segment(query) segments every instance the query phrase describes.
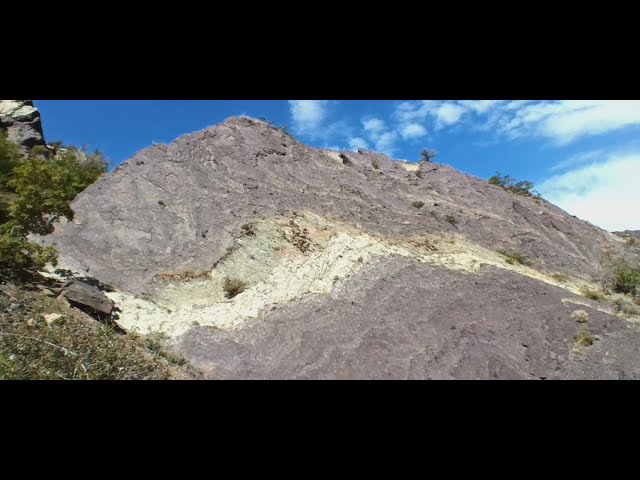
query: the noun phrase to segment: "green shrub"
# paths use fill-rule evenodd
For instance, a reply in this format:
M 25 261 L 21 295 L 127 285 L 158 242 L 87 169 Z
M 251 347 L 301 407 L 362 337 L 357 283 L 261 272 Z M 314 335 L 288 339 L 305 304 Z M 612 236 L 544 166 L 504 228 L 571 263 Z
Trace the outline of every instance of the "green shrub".
M 4 280 L 8 279 L 15 280 L 21 279 L 37 270 L 41 269 L 49 262 L 55 263 L 56 251 L 53 247 L 44 247 L 28 242 L 22 230 L 16 224 L 8 223 L 0 226 L 0 279 Z
M 53 232 L 53 223 L 64 215 L 71 221 L 74 216 L 69 204 L 77 195 L 107 170 L 108 163 L 100 152 L 88 153 L 86 149 L 68 147 L 57 157 L 51 158 L 34 150 L 34 154 L 24 160 L 20 158 L 18 147 L 7 141 L 5 135 L 0 135 L 0 279 L 22 279 L 50 262 L 55 263 L 56 249 L 43 247 L 27 242 L 28 233 L 47 234 Z
M 425 202 L 421 201 L 415 201 L 417 202 L 413 202 L 412 205 L 413 207 L 418 209 L 422 208 L 425 204 Z
M 12 177 L 14 168 L 19 164 L 21 159 L 19 146 L 8 140 L 5 132 L 0 132 L 0 190 L 10 190 L 8 183 Z
M 449 214 L 445 216 L 445 220 L 450 224 L 453 226 L 454 226 L 458 223 L 457 222 L 456 218 L 452 215 Z
M 629 246 L 634 246 L 638 243 L 637 242 L 636 238 L 630 236 L 625 240 L 625 244 Z
M 12 217 L 25 231 L 43 235 L 53 232 L 53 223 L 63 216 L 72 221 L 74 213 L 70 207 L 71 201 L 82 191 L 91 184 L 96 181 L 99 176 L 106 172 L 107 166 L 98 156 L 84 161 L 73 151 L 69 150 L 56 159 L 48 161 L 38 158 L 29 158 L 13 169 L 13 178 L 8 184 L 15 189 L 17 197 L 11 208 Z
M 534 184 L 529 181 L 520 181 L 516 182 L 514 178 L 508 175 L 502 175 L 499 173 L 495 173 L 497 174 L 489 178 L 488 183 L 499 186 L 513 194 L 534 197 L 539 197 L 539 194 L 533 190 Z
M 617 293 L 636 295 L 640 295 L 640 264 L 634 265 L 628 262 L 620 261 L 614 266 L 613 275 L 613 290 Z

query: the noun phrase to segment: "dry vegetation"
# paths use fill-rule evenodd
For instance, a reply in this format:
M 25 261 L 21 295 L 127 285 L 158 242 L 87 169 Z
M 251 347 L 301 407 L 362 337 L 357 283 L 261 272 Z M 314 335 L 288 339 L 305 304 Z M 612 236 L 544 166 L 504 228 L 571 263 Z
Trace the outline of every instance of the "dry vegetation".
M 112 323 L 99 323 L 81 312 L 41 293 L 18 289 L 9 295 L 0 291 L 0 375 L 0 379 L 9 380 L 46 379 L 89 380 L 123 380 L 127 379 L 146 380 L 150 379 L 199 378 L 199 374 L 184 365 L 184 361 L 143 337 L 124 333 Z M 51 313 L 61 315 L 53 321 L 56 315 L 44 318 Z

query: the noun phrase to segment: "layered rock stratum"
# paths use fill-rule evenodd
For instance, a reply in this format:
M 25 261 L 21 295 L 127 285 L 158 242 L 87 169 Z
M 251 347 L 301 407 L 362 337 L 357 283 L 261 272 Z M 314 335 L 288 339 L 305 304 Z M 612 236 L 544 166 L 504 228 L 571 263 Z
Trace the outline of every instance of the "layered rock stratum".
M 264 121 L 236 117 L 216 126 L 180 138 L 168 145 L 153 145 L 132 157 L 79 195 L 73 204 L 74 221 L 60 223 L 46 241 L 58 247 L 60 266 L 109 285 L 115 289 L 107 294 L 120 310 L 116 320 L 126 330 L 169 334 L 177 351 L 213 378 L 636 378 L 640 376 L 638 319 L 619 315 L 606 305 L 586 298 L 579 293 L 598 284 L 606 258 L 627 253 L 626 240 L 578 219 L 542 199 L 515 195 L 443 164 L 415 164 L 393 160 L 374 151 L 342 152 L 310 148 Z M 229 280 L 245 287 L 230 292 Z

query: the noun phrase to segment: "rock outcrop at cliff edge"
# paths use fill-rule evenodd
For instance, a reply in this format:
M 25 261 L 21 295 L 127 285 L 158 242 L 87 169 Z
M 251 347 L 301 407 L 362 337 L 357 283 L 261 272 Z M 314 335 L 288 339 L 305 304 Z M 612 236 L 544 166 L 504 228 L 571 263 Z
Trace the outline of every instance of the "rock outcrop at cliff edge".
M 40 113 L 34 105 L 32 100 L 0 100 L 0 131 L 6 131 L 10 140 L 19 145 L 26 148 L 31 148 L 37 145 L 45 145 Z
M 170 144 L 146 148 L 83 192 L 74 202 L 75 220 L 58 224 L 47 240 L 58 248 L 60 265 L 116 288 L 107 294 L 119 310 L 117 322 L 129 331 L 166 333 L 188 360 L 216 378 L 640 378 L 640 366 L 634 360 L 640 340 L 633 318 L 618 317 L 610 307 L 580 296 L 581 288 L 594 288 L 607 255 L 625 252 L 625 240 L 573 217 L 545 200 L 515 195 L 445 165 L 429 164 L 417 175 L 418 165 L 397 161 L 368 150 L 341 152 L 311 148 L 263 121 L 234 117 L 221 124 L 180 138 Z M 576 321 L 575 310 L 585 310 L 588 322 Z

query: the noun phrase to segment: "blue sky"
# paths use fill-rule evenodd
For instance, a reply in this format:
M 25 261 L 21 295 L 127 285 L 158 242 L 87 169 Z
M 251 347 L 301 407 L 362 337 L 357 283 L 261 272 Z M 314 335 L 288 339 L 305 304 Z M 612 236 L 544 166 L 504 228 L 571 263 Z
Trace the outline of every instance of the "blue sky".
M 273 120 L 277 125 L 286 125 L 300 141 L 316 147 L 343 149 L 369 148 L 386 153 L 397 159 L 417 161 L 423 148 L 438 149 L 437 162 L 448 164 L 467 173 L 486 179 L 497 171 L 534 182 L 538 191 L 546 198 L 567 211 L 608 230 L 640 229 L 640 101 L 507 101 L 484 100 L 350 101 L 313 100 L 269 101 L 81 101 L 35 101 L 35 105 L 41 110 L 46 139 L 101 149 L 117 165 L 152 143 L 167 143 L 182 135 L 219 123 L 230 116 L 245 115 Z

